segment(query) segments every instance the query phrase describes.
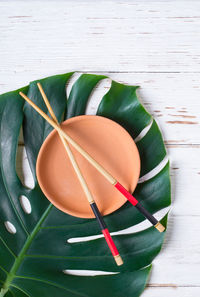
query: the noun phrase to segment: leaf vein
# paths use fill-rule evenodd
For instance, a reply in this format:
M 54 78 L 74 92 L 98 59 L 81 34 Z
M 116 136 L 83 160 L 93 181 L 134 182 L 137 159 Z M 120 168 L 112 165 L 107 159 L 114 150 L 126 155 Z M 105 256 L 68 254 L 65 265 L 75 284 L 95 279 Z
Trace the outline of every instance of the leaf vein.
M 31 297 L 30 295 L 18 286 L 14 285 L 16 284 L 11 284 L 11 286 L 19 290 L 25 294 L 26 296 Z
M 38 279 L 34 277 L 29 277 L 19 276 L 15 276 L 18 278 L 31 280 L 40 282 L 51 285 L 55 287 L 59 288 L 72 293 L 78 295 L 76 296 L 88 297 L 88 295 L 77 293 L 77 292 L 66 288 L 62 286 L 58 285 L 55 283 L 49 282 L 51 281 L 46 281 L 42 279 Z
M 15 259 L 17 257 L 11 249 L 10 249 L 1 236 L 0 237 L 1 242 L 2 241 L 4 245 L 10 253 L 11 254 L 12 254 Z

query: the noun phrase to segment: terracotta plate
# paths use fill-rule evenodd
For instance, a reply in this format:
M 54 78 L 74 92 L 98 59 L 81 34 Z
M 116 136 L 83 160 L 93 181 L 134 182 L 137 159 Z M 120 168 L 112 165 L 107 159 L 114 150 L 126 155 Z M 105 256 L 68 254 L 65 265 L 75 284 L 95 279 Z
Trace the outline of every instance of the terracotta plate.
M 136 145 L 127 131 L 115 122 L 103 117 L 97 116 L 79 116 L 67 120 L 62 123 L 62 128 L 78 143 L 95 159 L 104 167 L 121 183 L 132 193 L 137 185 L 140 171 L 140 160 L 138 151 Z M 85 196 L 65 150 L 57 132 L 54 130 L 48 135 L 41 148 L 38 156 L 36 170 L 39 183 L 42 190 L 48 199 L 59 209 L 74 216 L 85 218 L 90 218 L 94 217 L 87 200 Z M 102 214 L 106 215 L 116 210 L 124 204 L 127 200 L 86 160 L 70 146 L 98 206 Z

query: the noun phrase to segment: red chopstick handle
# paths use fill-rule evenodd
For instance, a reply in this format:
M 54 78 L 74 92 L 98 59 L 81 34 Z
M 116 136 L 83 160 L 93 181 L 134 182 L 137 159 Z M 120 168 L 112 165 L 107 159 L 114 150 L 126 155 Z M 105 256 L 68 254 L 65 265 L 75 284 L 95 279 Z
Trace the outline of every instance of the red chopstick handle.
M 115 187 L 128 199 L 126 200 L 130 200 L 128 201 L 135 206 L 136 206 L 137 202 L 138 203 L 137 199 L 130 194 L 118 181 L 115 185 Z
M 102 231 L 102 232 L 110 249 L 113 256 L 115 256 L 119 255 L 119 253 L 115 244 L 107 228 L 103 230 Z

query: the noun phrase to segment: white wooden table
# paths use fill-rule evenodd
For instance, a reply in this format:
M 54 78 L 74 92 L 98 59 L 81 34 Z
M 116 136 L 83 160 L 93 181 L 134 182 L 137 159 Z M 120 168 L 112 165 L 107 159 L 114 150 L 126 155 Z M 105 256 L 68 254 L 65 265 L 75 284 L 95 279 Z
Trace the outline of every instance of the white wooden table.
M 200 186 L 200 128 L 199 123 L 200 117 L 200 3 L 196 1 L 161 1 L 157 2 L 111 1 L 91 1 L 0 1 L 0 93 L 18 88 L 37 78 L 77 70 L 87 72 L 107 74 L 113 79 L 129 84 L 142 86 L 139 92 L 142 102 L 157 121 L 163 133 L 171 164 L 172 190 L 172 208 L 169 219 L 169 226 L 163 250 L 154 262 L 152 274 L 147 288 L 143 294 L 144 297 L 158 297 L 162 296 L 179 297 L 200 297 Z M 30 185 L 31 181 L 25 155 L 23 151 L 23 146 L 20 147 L 23 162 L 18 158 L 18 171 L 24 170 L 25 183 Z M 88 112 L 94 113 L 101 94 L 97 91 L 90 104 Z

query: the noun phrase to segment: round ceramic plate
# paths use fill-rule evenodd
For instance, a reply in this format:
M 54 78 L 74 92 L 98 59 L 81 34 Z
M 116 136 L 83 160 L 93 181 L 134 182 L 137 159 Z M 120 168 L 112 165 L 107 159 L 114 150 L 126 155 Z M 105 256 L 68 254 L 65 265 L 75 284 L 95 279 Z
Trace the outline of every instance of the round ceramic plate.
M 71 118 L 62 123 L 62 127 L 72 138 L 122 184 L 128 191 L 133 192 L 137 184 L 140 171 L 140 160 L 137 148 L 131 137 L 124 128 L 115 122 L 103 117 L 97 116 L 84 116 L 86 115 Z M 90 218 L 94 217 L 89 204 L 80 184 L 57 132 L 54 130 L 48 135 L 41 148 L 38 156 L 36 170 L 39 183 L 42 190 L 51 203 L 64 212 L 79 217 L 86 218 Z M 121 207 L 127 201 L 121 193 L 112 185 L 86 160 L 70 145 L 77 162 L 99 208 L 100 212 L 104 215 L 111 213 Z

